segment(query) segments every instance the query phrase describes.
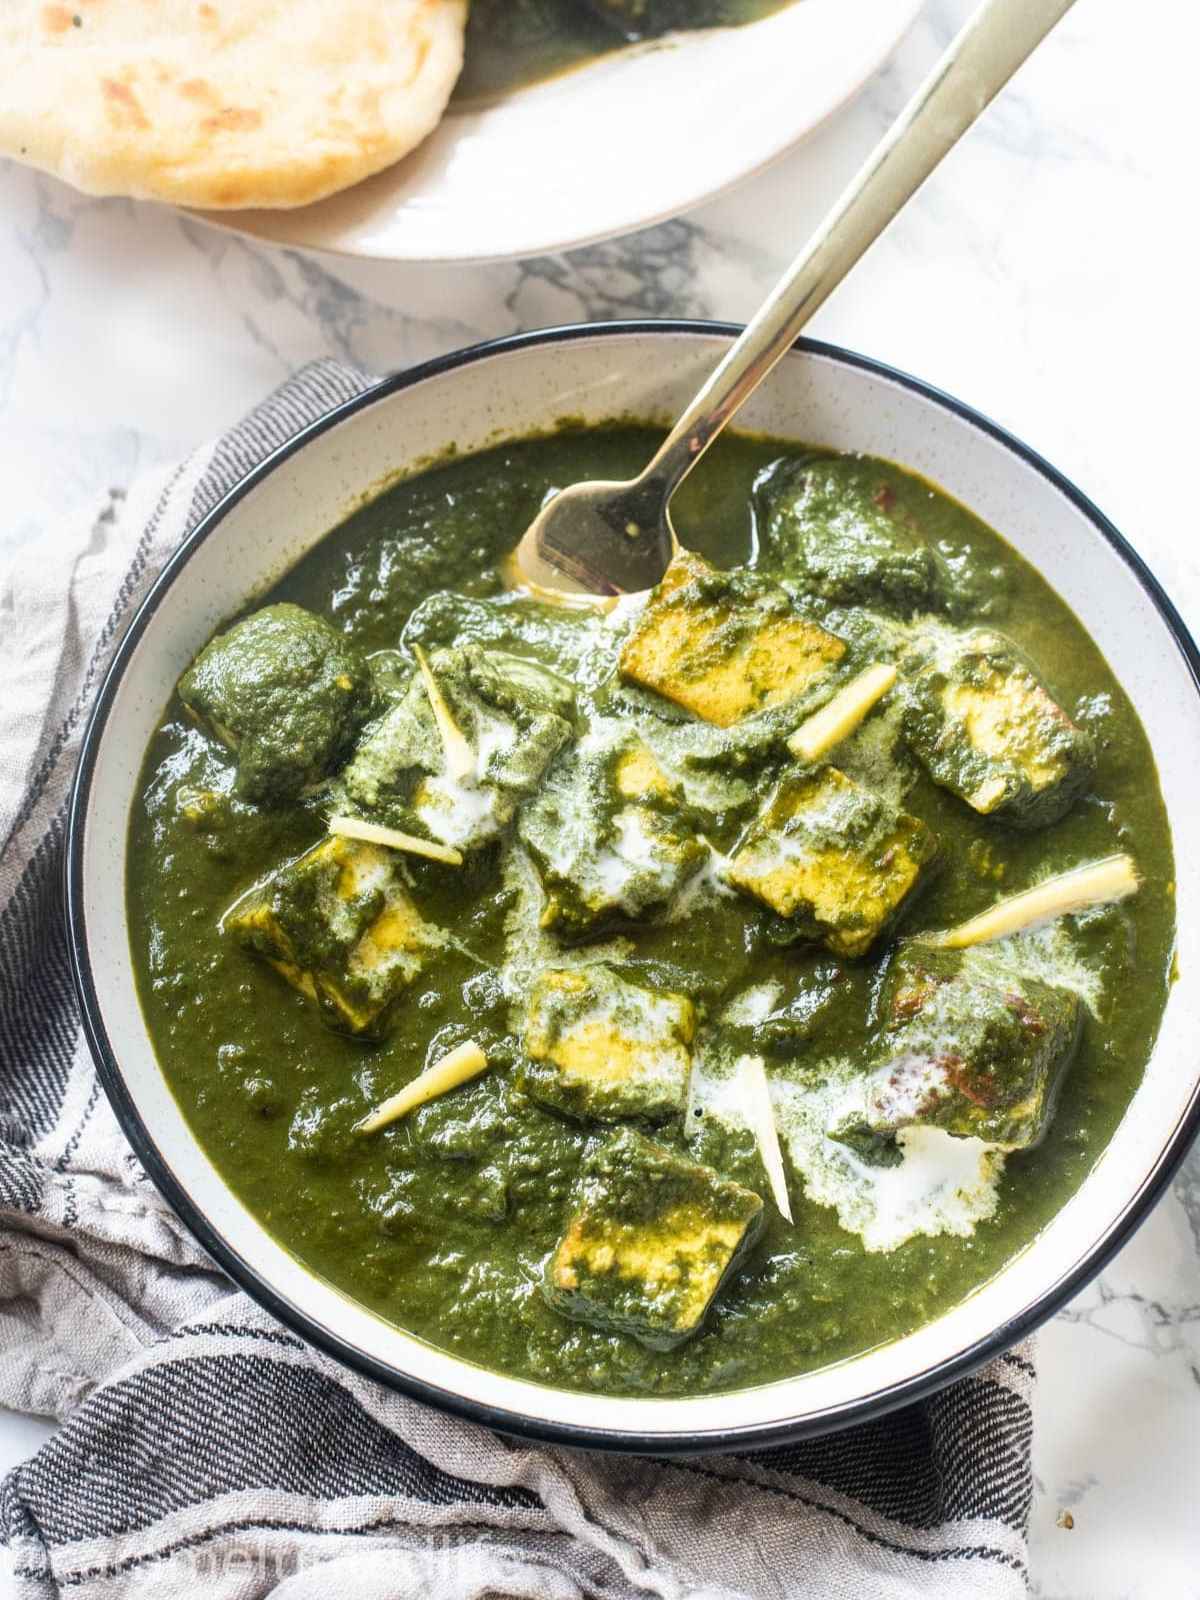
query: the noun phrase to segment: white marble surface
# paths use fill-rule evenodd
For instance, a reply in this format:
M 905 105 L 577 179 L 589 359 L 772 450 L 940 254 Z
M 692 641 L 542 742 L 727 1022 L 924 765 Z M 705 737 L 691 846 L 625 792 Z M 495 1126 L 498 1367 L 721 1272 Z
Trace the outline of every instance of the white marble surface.
M 71 507 L 122 487 L 142 468 L 180 453 L 233 419 L 301 361 L 330 352 L 381 372 L 489 335 L 566 320 L 635 314 L 743 317 L 969 7 L 969 0 L 930 0 L 924 19 L 863 97 L 765 175 L 684 220 L 572 256 L 491 268 L 399 269 L 279 253 L 151 207 L 82 199 L 51 181 L 0 164 L 0 559 L 30 560 Z M 1198 334 L 1194 237 L 1194 70 L 1200 25 L 1178 0 L 1084 0 L 821 314 L 812 331 L 907 368 L 974 403 L 1038 447 L 1090 493 L 1143 552 L 1193 625 L 1200 629 L 1200 549 L 1193 510 Z M 1033 1591 L 1044 1600 L 1179 1600 L 1200 1595 L 1200 1159 L 1196 1157 L 1118 1260 L 1042 1334 L 1032 1551 Z M 25 1455 L 44 1430 L 0 1414 L 0 1469 Z

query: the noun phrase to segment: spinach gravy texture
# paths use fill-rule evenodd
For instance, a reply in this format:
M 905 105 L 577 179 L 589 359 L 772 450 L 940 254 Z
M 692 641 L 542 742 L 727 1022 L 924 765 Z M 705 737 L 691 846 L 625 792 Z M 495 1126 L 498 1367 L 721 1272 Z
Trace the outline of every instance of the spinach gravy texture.
M 903 1336 L 959 1302 L 1031 1241 L 1095 1163 L 1138 1085 L 1166 1000 L 1173 946 L 1173 856 L 1152 754 L 1129 701 L 1080 623 L 1038 574 L 964 507 L 896 465 L 742 435 L 722 439 L 677 500 L 681 553 L 657 590 L 600 612 L 552 607 L 508 586 L 506 558 L 550 489 L 579 479 L 631 477 L 657 444 L 652 428 L 562 429 L 442 463 L 387 490 L 337 529 L 202 651 L 180 681 L 148 750 L 131 825 L 128 914 L 143 1007 L 164 1070 L 202 1145 L 253 1214 L 314 1271 L 415 1336 L 490 1368 L 577 1390 L 674 1396 L 754 1384 L 809 1370 Z
M 463 70 L 454 94 L 455 102 L 494 98 L 518 88 L 558 74 L 633 43 L 657 39 L 671 33 L 743 25 L 775 12 L 795 0 L 471 0 L 465 41 Z

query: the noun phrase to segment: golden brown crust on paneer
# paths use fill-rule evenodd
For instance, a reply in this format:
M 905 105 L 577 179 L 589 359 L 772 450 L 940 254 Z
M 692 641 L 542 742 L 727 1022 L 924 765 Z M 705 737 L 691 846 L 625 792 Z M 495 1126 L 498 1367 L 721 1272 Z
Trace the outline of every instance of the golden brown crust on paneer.
M 742 593 L 700 557 L 684 551 L 673 560 L 622 649 L 619 665 L 623 677 L 666 697 L 706 721 L 725 728 L 756 712 L 796 699 L 829 673 L 846 652 L 843 641 L 793 611 L 782 592 L 761 584 L 761 598 Z

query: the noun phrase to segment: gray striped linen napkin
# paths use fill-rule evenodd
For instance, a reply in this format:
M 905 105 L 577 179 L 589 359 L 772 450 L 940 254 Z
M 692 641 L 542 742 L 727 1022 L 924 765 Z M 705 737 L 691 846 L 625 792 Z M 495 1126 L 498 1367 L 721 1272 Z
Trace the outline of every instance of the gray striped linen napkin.
M 1025 1594 L 1034 1370 L 1026 1347 L 925 1402 L 834 1436 L 756 1454 L 655 1462 L 530 1446 L 441 1414 L 348 1372 L 282 1328 L 219 1273 L 141 1171 L 101 1091 L 81 1031 L 68 968 L 61 894 L 66 797 L 89 704 L 124 627 L 172 548 L 242 475 L 307 422 L 366 386 L 362 376 L 325 361 L 303 370 L 220 441 L 118 498 L 76 529 L 48 531 L 34 562 L 0 580 L 0 1363 L 0 1404 L 61 1419 L 60 1432 L 2 1483 L 0 1527 L 21 1595 L 278 1597 L 479 1597 L 740 1600 L 786 1597 L 1007 1597 Z

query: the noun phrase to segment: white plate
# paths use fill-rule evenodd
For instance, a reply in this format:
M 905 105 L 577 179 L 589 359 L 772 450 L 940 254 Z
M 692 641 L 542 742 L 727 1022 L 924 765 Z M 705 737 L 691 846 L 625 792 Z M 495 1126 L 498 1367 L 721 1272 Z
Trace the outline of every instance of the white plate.
M 479 109 L 452 109 L 427 143 L 395 167 L 328 200 L 298 210 L 204 213 L 208 220 L 282 244 L 395 261 L 478 261 L 546 254 L 629 231 L 680 213 L 754 172 L 809 132 L 848 99 L 891 52 L 920 9 L 922 0 L 797 0 L 790 8 L 743 28 L 686 34 L 612 55 Z
M 558 418 L 673 417 L 728 346 L 729 333 L 711 325 L 657 322 L 549 331 L 457 353 L 390 380 L 333 413 L 256 470 L 204 520 L 166 569 L 121 643 L 86 734 L 69 827 L 68 924 L 86 1028 L 106 1089 L 143 1164 L 199 1239 L 249 1292 L 309 1340 L 384 1382 L 495 1426 L 576 1444 L 670 1452 L 758 1445 L 859 1420 L 943 1384 L 1016 1340 L 1051 1313 L 1099 1267 L 1145 1215 L 1200 1125 L 1200 985 L 1200 905 L 1190 864 L 1200 858 L 1200 707 L 1197 650 L 1149 574 L 1092 505 L 1044 462 L 982 417 L 913 380 L 833 348 L 810 344 L 788 356 L 749 401 L 738 422 L 753 432 L 894 458 L 940 484 L 997 528 L 1039 568 L 1090 631 L 1126 688 L 1152 742 L 1181 869 L 1178 950 L 1184 981 L 1172 985 L 1162 1028 L 1144 1077 L 1108 1148 L 1072 1198 L 1028 1248 L 961 1304 L 908 1336 L 836 1365 L 748 1390 L 668 1399 L 581 1395 L 486 1371 L 400 1331 L 316 1276 L 277 1242 L 232 1192 L 195 1139 L 158 1065 L 140 1010 L 131 971 L 124 893 L 128 819 L 144 751 L 173 683 L 214 629 L 360 504 L 363 489 L 457 445 L 463 452 L 548 427 Z

